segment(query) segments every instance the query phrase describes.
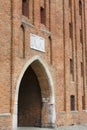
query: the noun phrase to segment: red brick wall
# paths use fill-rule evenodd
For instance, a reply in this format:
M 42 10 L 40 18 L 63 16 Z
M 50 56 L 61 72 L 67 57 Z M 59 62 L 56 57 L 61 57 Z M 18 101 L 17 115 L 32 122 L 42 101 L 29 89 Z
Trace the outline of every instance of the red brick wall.
M 87 98 L 86 91 L 87 93 L 86 86 L 86 53 L 85 55 L 86 49 L 86 31 L 85 33 L 86 29 L 87 31 L 86 26 L 87 23 L 85 13 L 87 10 L 86 5 L 87 7 L 86 1 L 82 2 L 82 18 L 80 16 L 79 13 L 79 0 L 77 1 L 71 1 L 71 7 L 69 7 L 69 2 L 68 0 L 66 1 L 64 0 L 60 2 L 57 0 L 57 6 L 59 3 L 59 5 L 61 4 L 60 8 L 56 8 L 57 10 L 57 21 L 59 21 L 59 23 L 58 27 L 62 29 L 58 30 L 57 29 L 57 34 L 59 34 L 60 30 L 64 32 L 62 33 L 61 32 L 61 36 L 63 34 L 63 42 L 60 43 L 63 43 L 63 50 L 61 50 L 65 53 L 63 54 L 64 58 L 65 59 L 60 61 L 64 61 L 64 81 L 62 92 L 61 94 L 60 91 L 62 83 L 59 87 L 59 89 L 60 97 L 58 93 L 57 92 L 60 105 L 58 106 L 57 107 L 58 113 L 57 118 L 58 124 L 62 125 L 66 124 L 72 124 L 85 123 L 84 112 L 87 116 L 87 113 L 82 111 L 82 95 L 85 95 L 85 111 L 87 108 Z M 70 96 L 73 95 L 75 96 L 75 110 L 73 113 L 70 109 Z M 70 59 L 74 60 L 73 61 L 73 75 L 74 79 L 72 81 L 72 76 L 70 73 Z M 83 32 L 83 46 L 80 42 L 80 28 L 82 28 Z M 72 25 L 72 39 L 70 39 L 69 24 L 70 22 Z M 84 65 L 84 73 L 82 78 L 81 74 L 81 63 L 82 61 Z M 63 16 L 61 19 L 61 20 L 58 19 L 60 15 L 60 11 Z M 64 23 L 60 25 L 60 21 L 63 22 Z M 60 35 L 58 39 L 61 39 Z M 60 72 L 61 68 L 61 66 L 59 70 Z M 64 105 L 64 111 L 63 108 L 62 108 Z M 62 103 L 64 104 L 61 105 L 61 102 Z M 61 46 L 62 44 L 58 45 Z M 65 90 L 63 91 L 63 88 Z M 60 112 L 63 111 L 65 112 Z M 83 118 L 80 117 L 82 116 Z M 82 20 L 81 22 L 81 18 Z M 60 80 L 60 78 L 58 79 Z M 58 82 L 60 83 L 60 81 Z M 61 8 L 63 9 L 60 9 Z
M 5 2 L 1 1 L 0 10 L 0 69 L 1 67 L 0 76 L 0 104 L 1 102 L 0 109 L 0 113 L 9 113 L 10 111 L 10 96 L 11 82 L 11 78 L 10 80 L 11 74 L 10 75 L 11 71 L 11 61 L 10 57 L 11 51 L 11 11 L 10 13 L 11 9 L 11 4 L 9 0 L 9 2 L 6 0 Z M 4 6 L 7 5 L 6 7 Z
M 1 116 L 0 114 L 0 130 L 11 130 L 12 126 L 11 117 L 11 115 L 3 115 Z
M 50 16 L 49 15 L 49 5 L 46 1 L 46 25 L 42 25 L 40 22 L 40 4 L 41 6 L 40 0 L 34 0 L 34 10 L 33 14 L 30 14 L 31 17 L 28 18 L 22 15 L 22 2 L 18 0 L 14 1 L 15 0 L 9 1 L 5 0 L 5 1 L 1 0 L 0 9 L 0 69 L 1 67 L 0 74 L 0 114 L 7 113 L 13 113 L 14 108 L 15 92 L 18 78 L 26 62 L 30 60 L 33 56 L 38 55 L 40 56 L 44 63 L 48 64 L 49 68 L 54 84 L 55 95 L 56 115 L 56 125 L 68 125 L 77 123 L 86 123 L 86 119 L 87 115 L 82 109 L 82 96 L 86 95 L 85 96 L 85 109 L 87 109 L 87 91 L 86 86 L 87 72 L 86 74 L 87 68 L 87 58 L 86 53 L 87 45 L 87 25 L 86 27 L 87 21 L 86 13 L 87 11 L 87 2 L 84 0 L 83 8 L 82 21 L 82 26 L 81 23 L 81 18 L 79 15 L 79 0 L 76 1 L 72 0 L 72 5 L 70 9 L 68 0 L 51 0 L 50 9 Z M 45 53 L 34 50 L 30 48 L 30 33 L 40 36 L 45 38 Z M 19 54 L 22 54 L 19 49 L 20 40 L 22 39 L 20 35 L 21 35 L 20 29 L 21 25 L 24 27 L 24 48 L 25 52 L 24 57 Z M 70 98 L 71 94 L 75 96 L 75 113 L 71 112 L 70 107 Z M 74 59 L 73 60 L 74 77 L 74 81 L 72 81 L 72 77 L 70 73 L 70 58 Z M 0 123 L 2 128 L 9 122 L 12 118 L 9 119 L 6 117 L 0 119 Z M 72 43 L 69 37 L 69 23 L 72 23 L 73 30 L 72 39 Z M 83 50 L 80 41 L 80 32 L 81 26 L 83 29 Z M 43 90 L 46 89 L 47 93 L 42 94 L 49 97 L 48 83 L 46 83 Z M 84 70 L 83 78 L 81 76 L 81 62 L 83 62 Z M 51 40 L 49 40 L 49 35 L 50 37 Z M 10 126 L 10 123 L 7 124 Z M 31 8 L 32 11 L 32 5 Z M 11 16 L 12 13 L 12 18 Z M 3 124 L 4 121 L 4 126 Z
M 10 57 L 11 53 L 11 2 L 7 0 L 5 1 L 1 0 L 0 9 L 0 129 L 7 130 L 5 129 L 9 130 L 11 127 L 11 114 L 9 117 L 10 110 L 11 92 L 10 93 L 11 87 L 11 61 Z

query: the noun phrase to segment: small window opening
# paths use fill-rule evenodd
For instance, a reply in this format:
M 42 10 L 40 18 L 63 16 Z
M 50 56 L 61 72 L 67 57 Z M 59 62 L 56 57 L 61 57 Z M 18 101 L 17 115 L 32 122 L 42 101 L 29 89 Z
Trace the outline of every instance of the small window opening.
M 69 23 L 69 36 L 72 40 L 72 25 L 73 24 Z
M 79 15 L 82 15 L 82 4 L 81 0 L 79 2 Z
M 73 74 L 73 61 L 74 60 L 70 59 L 70 73 Z
M 85 110 L 85 96 L 82 96 L 82 110 Z
M 81 75 L 83 78 L 83 72 L 84 74 L 83 69 L 83 63 L 81 61 Z
M 22 14 L 27 17 L 28 17 L 28 4 L 27 0 L 22 0 Z
M 40 11 L 41 23 L 44 24 L 45 24 L 45 10 L 42 6 L 40 9 Z
M 83 43 L 83 38 L 82 33 L 82 29 L 80 29 L 80 43 Z
M 70 68 L 71 80 L 74 81 L 74 70 L 73 61 L 74 60 L 70 59 Z
M 71 8 L 71 3 L 72 5 L 71 1 L 72 0 L 69 0 L 69 8 Z
M 75 109 L 75 96 L 71 95 L 70 99 L 71 107 L 71 111 L 74 111 Z

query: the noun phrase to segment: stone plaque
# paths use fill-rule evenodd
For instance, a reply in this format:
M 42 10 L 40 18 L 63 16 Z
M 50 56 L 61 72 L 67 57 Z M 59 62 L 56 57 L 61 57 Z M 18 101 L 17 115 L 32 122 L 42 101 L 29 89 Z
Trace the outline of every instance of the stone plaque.
M 30 48 L 43 52 L 45 52 L 45 39 L 39 36 L 35 35 L 31 33 L 30 34 Z

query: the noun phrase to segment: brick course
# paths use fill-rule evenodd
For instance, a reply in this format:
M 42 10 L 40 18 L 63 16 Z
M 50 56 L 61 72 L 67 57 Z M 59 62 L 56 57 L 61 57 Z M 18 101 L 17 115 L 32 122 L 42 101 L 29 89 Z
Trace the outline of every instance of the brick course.
M 50 4 L 46 0 L 46 21 L 45 25 L 40 23 L 40 6 L 43 6 L 43 0 L 38 0 L 34 0 L 33 6 L 30 6 L 29 11 L 33 10 L 33 13 L 29 12 L 29 18 L 22 15 L 22 1 L 16 0 L 17 1 L 11 0 L 12 1 L 4 0 L 6 1 L 1 0 L 0 9 L 0 69 L 1 67 L 0 74 L 0 129 L 8 128 L 10 130 L 13 122 L 14 105 L 15 99 L 15 95 L 18 79 L 26 63 L 35 56 L 38 55 L 47 66 L 51 74 L 54 85 L 55 103 L 56 116 L 56 120 L 55 125 L 59 126 L 63 125 L 67 125 L 87 123 L 87 86 L 87 56 L 87 38 L 86 40 L 87 34 L 87 18 L 86 14 L 87 10 L 87 4 L 86 0 L 81 0 L 82 4 L 82 16 L 80 16 L 79 11 L 79 0 L 71 0 L 71 5 L 69 5 L 69 0 L 50 0 Z M 42 113 L 42 126 L 49 126 L 50 123 L 48 123 L 47 111 L 49 104 L 50 91 L 49 86 L 50 86 L 48 82 L 49 80 L 45 72 L 45 69 L 38 62 L 31 65 L 35 74 L 36 74 L 38 80 L 41 88 L 41 94 L 42 98 L 46 98 L 47 100 L 45 108 Z M 35 50 L 30 48 L 30 33 L 43 37 L 45 40 L 45 53 Z M 70 98 L 71 94 L 75 96 L 75 111 L 70 111 Z M 70 72 L 70 59 L 74 60 L 73 61 L 73 76 Z M 85 108 L 84 112 L 82 109 L 82 96 L 86 97 L 84 101 Z M 72 38 L 70 38 L 69 29 L 69 22 L 72 26 Z M 81 43 L 80 36 L 80 29 L 82 29 L 82 39 L 83 43 Z M 81 76 L 81 63 L 83 63 L 83 76 Z M 2 116 L 7 114 L 11 114 L 11 116 Z M 23 29 L 20 28 L 23 27 Z

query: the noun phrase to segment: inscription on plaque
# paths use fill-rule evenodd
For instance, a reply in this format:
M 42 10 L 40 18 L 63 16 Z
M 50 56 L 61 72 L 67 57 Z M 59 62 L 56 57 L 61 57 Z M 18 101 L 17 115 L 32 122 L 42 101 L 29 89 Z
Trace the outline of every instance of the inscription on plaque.
M 31 33 L 30 34 L 30 48 L 43 52 L 45 52 L 45 39 L 39 36 L 35 35 Z

